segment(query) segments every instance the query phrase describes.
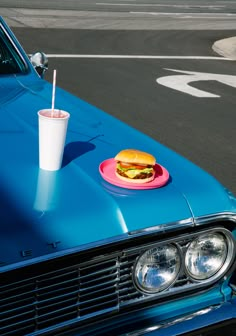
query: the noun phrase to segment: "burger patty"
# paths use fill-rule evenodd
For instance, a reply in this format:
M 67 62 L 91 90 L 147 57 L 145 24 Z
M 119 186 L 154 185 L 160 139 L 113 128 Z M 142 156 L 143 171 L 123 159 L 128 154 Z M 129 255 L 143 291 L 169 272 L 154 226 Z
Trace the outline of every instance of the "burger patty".
M 141 173 L 137 175 L 132 179 L 144 179 L 152 176 L 154 174 L 150 173 Z M 124 177 L 129 178 L 131 177 L 127 176 L 125 172 L 121 170 L 118 169 L 116 170 L 118 174 Z

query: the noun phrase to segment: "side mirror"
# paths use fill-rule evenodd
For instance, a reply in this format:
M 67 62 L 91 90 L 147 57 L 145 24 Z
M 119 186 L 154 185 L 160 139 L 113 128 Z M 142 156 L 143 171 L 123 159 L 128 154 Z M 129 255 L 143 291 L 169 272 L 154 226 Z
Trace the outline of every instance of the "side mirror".
M 37 52 L 33 54 L 32 54 L 30 58 L 30 60 L 36 71 L 38 72 L 39 76 L 43 78 L 45 71 L 48 70 L 48 59 L 46 55 L 42 52 Z

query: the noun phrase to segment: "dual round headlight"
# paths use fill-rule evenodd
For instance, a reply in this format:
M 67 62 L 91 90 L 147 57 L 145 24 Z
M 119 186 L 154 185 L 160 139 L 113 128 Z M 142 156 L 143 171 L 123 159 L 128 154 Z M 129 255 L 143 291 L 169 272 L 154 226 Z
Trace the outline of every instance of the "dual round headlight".
M 150 293 L 155 293 L 163 290 L 170 286 L 175 280 L 179 272 L 181 265 L 181 260 L 180 253 L 176 245 L 172 244 L 166 244 L 168 245 L 158 246 L 153 248 L 143 253 L 138 260 L 135 269 L 135 281 L 138 288 L 145 292 Z
M 210 231 L 198 236 L 195 235 L 186 245 L 173 241 L 169 243 L 155 246 L 140 255 L 135 265 L 133 274 L 135 284 L 141 292 L 152 294 L 160 292 L 174 285 L 180 273 L 187 278 L 191 278 L 193 282 L 202 282 L 214 279 L 226 271 L 231 263 L 233 258 L 234 243 L 231 235 L 227 230 L 227 233 Z
M 223 266 L 227 256 L 228 249 L 226 237 L 219 233 L 210 233 L 206 235 L 200 236 L 191 243 L 188 248 L 185 257 L 185 263 L 187 271 L 191 277 L 197 280 L 204 280 L 209 278 L 216 274 Z

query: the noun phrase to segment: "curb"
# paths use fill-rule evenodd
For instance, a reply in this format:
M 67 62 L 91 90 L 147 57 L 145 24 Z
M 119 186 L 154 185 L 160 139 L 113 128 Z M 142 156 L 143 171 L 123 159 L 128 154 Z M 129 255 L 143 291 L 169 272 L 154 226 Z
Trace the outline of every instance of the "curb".
M 220 55 L 224 57 L 229 58 L 233 60 L 236 60 L 236 37 L 231 37 L 229 38 L 223 39 L 215 42 L 212 47 L 213 50 Z

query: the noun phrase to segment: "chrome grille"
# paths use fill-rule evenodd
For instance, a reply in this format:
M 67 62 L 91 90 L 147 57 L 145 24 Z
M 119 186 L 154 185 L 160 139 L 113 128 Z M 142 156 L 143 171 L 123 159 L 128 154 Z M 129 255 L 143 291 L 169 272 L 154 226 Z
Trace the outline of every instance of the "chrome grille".
M 68 324 L 83 322 L 103 314 L 116 313 L 127 307 L 137 306 L 137 303 L 157 299 L 176 294 L 183 291 L 196 289 L 199 285 L 195 283 L 181 270 L 177 280 L 172 287 L 154 295 L 146 295 L 141 293 L 135 288 L 132 277 L 133 265 L 140 254 L 152 246 L 164 242 L 154 242 L 131 248 L 126 247 L 120 248 L 110 247 L 106 250 L 85 252 L 56 259 L 33 265 L 1 275 L 0 298 L 0 335 L 19 336 L 43 334 L 46 328 L 55 329 Z M 177 242 L 183 253 L 186 247 L 194 236 L 194 234 L 171 239 Z
M 102 313 L 117 309 L 119 302 L 119 264 L 117 255 L 113 255 L 88 262 L 67 267 L 43 274 L 39 274 L 29 279 L 26 274 L 25 279 L 0 287 L 0 335 L 15 335 L 16 329 L 19 330 L 18 335 L 30 333 L 36 330 L 40 330 L 66 321 L 78 319 L 85 317 L 90 317 L 102 311 Z
M 49 265 L 46 262 L 43 268 L 48 271 L 38 273 L 33 277 L 28 277 L 30 273 L 30 268 L 20 281 L 15 281 L 0 287 L 0 335 L 14 335 L 17 329 L 17 335 L 26 335 L 53 326 L 69 321 L 73 322 L 95 316 L 101 314 L 118 311 L 125 302 L 139 298 L 141 296 L 136 290 L 133 285 L 131 273 L 131 269 L 136 256 L 134 255 L 129 259 L 120 252 L 93 258 L 86 262 L 72 265 L 68 267 L 60 267 L 65 264 L 65 260 L 57 265 L 59 268 L 48 272 Z

